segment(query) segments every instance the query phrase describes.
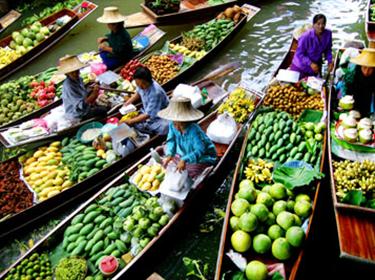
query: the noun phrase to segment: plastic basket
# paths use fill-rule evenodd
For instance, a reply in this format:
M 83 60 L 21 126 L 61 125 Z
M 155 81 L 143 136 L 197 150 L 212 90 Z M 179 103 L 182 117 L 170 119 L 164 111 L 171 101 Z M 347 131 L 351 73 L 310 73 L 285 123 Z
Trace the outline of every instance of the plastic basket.
M 90 143 L 95 139 L 89 140 L 85 140 L 81 139 L 82 135 L 86 130 L 94 128 L 100 128 L 100 130 L 103 126 L 103 124 L 99 122 L 90 122 L 90 123 L 83 125 L 78 131 L 76 135 L 76 138 L 82 143 L 86 144 Z

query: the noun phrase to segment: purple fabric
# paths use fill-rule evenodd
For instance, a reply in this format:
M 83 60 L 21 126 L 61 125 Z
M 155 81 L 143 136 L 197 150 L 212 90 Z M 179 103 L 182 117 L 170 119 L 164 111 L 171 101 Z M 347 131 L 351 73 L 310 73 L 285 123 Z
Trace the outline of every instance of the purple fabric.
M 332 33 L 329 29 L 325 29 L 322 35 L 320 41 L 313 28 L 303 34 L 298 41 L 298 45 L 297 50 L 293 58 L 292 64 L 290 68 L 292 70 L 300 72 L 301 74 L 300 78 L 308 76 L 314 76 L 316 75 L 311 68 L 311 63 L 313 62 L 321 66 L 322 61 L 322 57 L 324 54 L 329 64 L 332 62 Z

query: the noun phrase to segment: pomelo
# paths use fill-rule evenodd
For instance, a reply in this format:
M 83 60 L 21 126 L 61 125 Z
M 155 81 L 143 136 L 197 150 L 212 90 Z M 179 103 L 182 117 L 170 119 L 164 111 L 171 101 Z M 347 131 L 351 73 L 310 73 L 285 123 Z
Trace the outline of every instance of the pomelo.
M 298 247 L 297 248 L 301 246 L 305 238 L 305 234 L 302 228 L 297 226 L 292 226 L 294 227 L 289 228 L 286 233 L 286 238 L 289 243 L 294 247 Z M 255 239 L 254 237 L 254 241 L 255 243 Z
M 248 201 L 244 199 L 240 198 L 234 200 L 231 206 L 231 210 L 234 215 L 238 217 L 239 217 L 248 210 L 250 205 Z
M 254 260 L 247 264 L 246 269 L 246 276 L 248 280 L 265 280 L 267 279 L 268 271 L 267 266 L 263 263 L 259 261 Z
M 240 218 L 239 217 L 239 222 L 238 224 L 240 229 L 247 232 L 251 232 L 255 230 L 257 228 L 258 222 L 257 218 L 254 214 L 247 212 L 243 214 L 242 214 Z
M 280 237 L 275 240 L 272 245 L 272 255 L 279 260 L 286 260 L 290 258 L 292 253 L 291 249 L 292 249 L 287 240 L 285 239 L 287 238 Z
M 271 238 L 264 234 L 257 234 L 253 239 L 253 247 L 254 251 L 260 254 L 263 254 L 268 252 L 271 248 L 272 243 Z
M 238 252 L 246 252 L 251 246 L 251 236 L 247 233 L 241 230 L 238 230 L 234 232 L 231 237 L 231 243 L 234 250 Z

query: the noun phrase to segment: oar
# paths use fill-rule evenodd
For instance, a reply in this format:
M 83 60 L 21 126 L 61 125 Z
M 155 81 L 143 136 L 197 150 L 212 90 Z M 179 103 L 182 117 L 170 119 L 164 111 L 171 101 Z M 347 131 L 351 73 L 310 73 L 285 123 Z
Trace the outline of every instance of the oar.
M 224 76 L 233 71 L 241 66 L 241 63 L 237 61 L 236 62 L 232 62 L 221 66 L 217 69 L 211 72 L 204 77 L 196 83 L 200 83 L 207 80 L 212 80 L 217 79 Z

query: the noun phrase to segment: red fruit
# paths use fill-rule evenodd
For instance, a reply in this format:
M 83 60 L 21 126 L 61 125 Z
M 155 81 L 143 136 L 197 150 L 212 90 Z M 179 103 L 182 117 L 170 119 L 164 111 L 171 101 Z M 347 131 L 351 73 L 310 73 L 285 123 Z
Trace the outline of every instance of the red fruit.
M 51 92 L 47 94 L 47 98 L 49 99 L 53 99 L 55 97 L 55 93 Z
M 34 88 L 40 84 L 36 81 L 33 81 L 28 85 L 32 88 Z
M 39 102 L 38 100 L 38 105 L 41 107 L 43 107 L 47 105 L 48 104 L 48 100 L 40 100 Z
M 55 85 L 56 84 L 52 81 L 49 82 L 50 87 L 51 85 Z
M 46 82 L 42 81 L 40 82 L 40 86 L 45 87 L 45 83 Z
M 54 85 L 49 85 L 47 88 L 47 92 L 55 92 L 55 88 Z

